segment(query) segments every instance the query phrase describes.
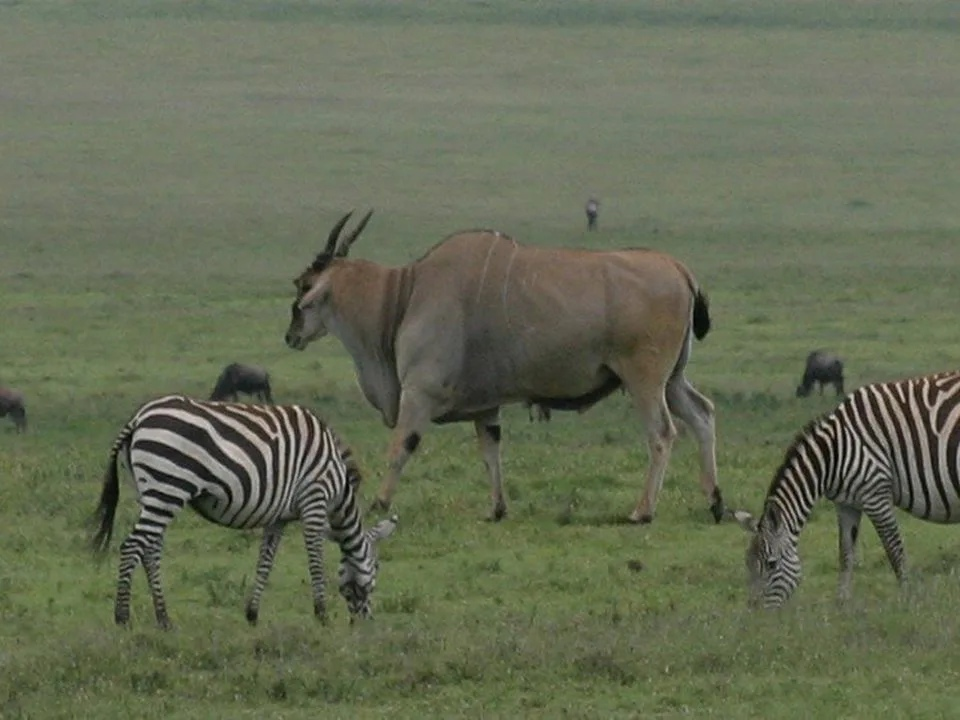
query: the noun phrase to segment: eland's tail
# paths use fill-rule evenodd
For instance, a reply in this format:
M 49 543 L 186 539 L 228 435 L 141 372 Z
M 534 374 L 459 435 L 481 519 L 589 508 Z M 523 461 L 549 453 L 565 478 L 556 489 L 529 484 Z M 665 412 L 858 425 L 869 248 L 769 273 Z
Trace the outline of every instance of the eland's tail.
M 711 321 L 709 311 L 709 304 L 707 296 L 700 290 L 696 288 L 694 297 L 693 316 L 693 333 L 697 340 L 702 340 L 708 333 L 711 327 Z

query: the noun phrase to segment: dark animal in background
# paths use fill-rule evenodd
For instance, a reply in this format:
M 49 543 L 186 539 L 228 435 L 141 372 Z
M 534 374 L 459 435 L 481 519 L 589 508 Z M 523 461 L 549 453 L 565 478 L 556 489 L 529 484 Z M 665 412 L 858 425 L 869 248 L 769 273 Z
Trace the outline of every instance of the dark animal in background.
M 231 363 L 224 368 L 219 377 L 209 399 L 213 401 L 220 401 L 228 399 L 237 400 L 239 393 L 255 396 L 262 401 L 272 404 L 273 403 L 268 372 L 261 367 L 236 363 Z
M 595 230 L 597 226 L 597 222 L 599 209 L 599 202 L 594 198 L 590 198 L 587 203 L 585 208 L 588 225 L 588 230 Z
M 796 390 L 796 397 L 806 397 L 811 393 L 814 383 L 819 383 L 819 391 L 822 396 L 824 384 L 833 384 L 837 396 L 842 396 L 844 392 L 843 363 L 840 357 L 822 350 L 815 350 L 808 355 L 802 381 Z
M 418 260 L 398 268 L 345 257 L 370 217 L 369 213 L 346 238 L 339 238 L 350 212 L 335 225 L 325 247 L 294 281 L 296 292 L 285 340 L 290 349 L 302 350 L 325 335 L 334 334 L 353 358 L 361 390 L 393 433 L 388 456 L 389 467 L 377 495 L 376 506 L 388 508 L 403 469 L 431 423 L 472 422 L 490 481 L 493 520 L 507 513 L 502 483 L 500 410 L 503 405 L 520 403 L 550 410 L 584 411 L 622 387 L 627 390 L 644 426 L 650 459 L 644 491 L 630 516 L 636 522 L 650 522 L 677 431 L 670 414 L 680 417 L 698 439 L 701 486 L 717 522 L 723 517 L 723 503 L 716 479 L 714 405 L 688 382 L 684 373 L 695 339 L 702 339 L 711 327 L 707 300 L 690 270 L 670 255 L 650 250 L 593 251 L 524 246 L 503 233 L 487 230 L 459 232 L 441 241 Z
M 549 407 L 528 400 L 524 404 L 528 410 L 529 419 L 530 423 L 536 421 L 541 422 L 549 422 L 551 418 L 551 411 Z
M 24 398 L 20 392 L 11 388 L 0 387 L 0 418 L 9 415 L 14 423 L 18 433 L 25 432 L 27 428 L 27 419 Z

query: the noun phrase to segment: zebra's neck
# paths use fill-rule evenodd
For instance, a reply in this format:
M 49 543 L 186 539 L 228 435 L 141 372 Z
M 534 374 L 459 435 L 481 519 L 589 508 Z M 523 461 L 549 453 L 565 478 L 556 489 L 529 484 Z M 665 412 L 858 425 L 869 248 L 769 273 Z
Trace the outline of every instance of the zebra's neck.
M 838 465 L 837 458 L 840 445 L 838 427 L 832 414 L 813 421 L 800 432 L 786 452 L 782 463 L 775 475 L 768 492 L 766 504 L 775 506 L 788 531 L 794 535 L 798 535 L 809 518 L 815 503 L 826 494 L 834 483 Z
M 354 565 L 360 567 L 365 563 L 370 555 L 369 542 L 364 533 L 356 496 L 352 488 L 347 487 L 341 497 L 331 502 L 328 514 L 330 533 L 330 539 L 338 544 L 344 557 L 348 558 Z

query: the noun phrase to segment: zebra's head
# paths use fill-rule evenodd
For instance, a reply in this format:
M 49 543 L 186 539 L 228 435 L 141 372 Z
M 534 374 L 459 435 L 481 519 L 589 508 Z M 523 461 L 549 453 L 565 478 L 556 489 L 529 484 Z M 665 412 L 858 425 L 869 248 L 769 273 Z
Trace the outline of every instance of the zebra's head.
M 364 533 L 364 541 L 361 545 L 361 557 L 353 558 L 345 554 L 341 560 L 338 576 L 340 593 L 347 603 L 352 623 L 358 618 L 372 618 L 371 597 L 376 585 L 376 579 L 379 568 L 379 562 L 377 556 L 377 542 L 393 534 L 398 524 L 398 519 L 396 515 L 390 518 L 381 521 Z
M 734 514 L 738 522 L 752 537 L 746 552 L 746 565 L 748 574 L 749 590 L 748 604 L 752 607 L 778 608 L 790 597 L 799 584 L 801 576 L 801 565 L 797 549 L 796 537 L 790 532 L 780 516 L 780 512 L 774 504 L 768 504 L 759 522 L 748 512 L 738 510 Z

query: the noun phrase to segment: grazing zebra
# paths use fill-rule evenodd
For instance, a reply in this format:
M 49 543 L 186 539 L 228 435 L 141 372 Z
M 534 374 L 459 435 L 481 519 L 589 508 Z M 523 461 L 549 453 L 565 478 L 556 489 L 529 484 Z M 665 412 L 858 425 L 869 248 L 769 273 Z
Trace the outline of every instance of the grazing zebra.
M 794 439 L 773 479 L 759 522 L 746 512 L 736 512 L 739 523 L 753 535 L 746 554 L 752 604 L 778 608 L 793 592 L 801 579 L 801 566 L 797 551 L 797 539 L 816 502 L 822 495 L 836 503 L 839 537 L 839 598 L 848 598 L 861 517 L 865 513 L 875 527 L 897 580 L 903 582 L 905 575 L 905 556 L 894 508 L 898 507 L 921 519 L 939 523 L 960 523 L 960 372 L 949 372 L 859 387 L 832 412 L 813 421 Z
M 124 450 L 137 487 L 141 512 L 133 530 L 122 544 L 115 609 L 115 622 L 124 626 L 128 621 L 132 573 L 142 561 L 151 591 L 157 622 L 164 629 L 171 627 L 163 596 L 159 569 L 165 530 L 185 504 L 210 521 L 234 529 L 264 528 L 254 586 L 246 606 L 247 621 L 256 625 L 261 597 L 286 524 L 301 519 L 307 549 L 315 615 L 324 622 L 326 614 L 322 550 L 327 535 L 342 548 L 338 587 L 353 618 L 371 616 L 370 601 L 377 575 L 376 542 L 394 532 L 398 520 L 394 516 L 364 533 L 357 506 L 356 487 L 361 478 L 351 453 L 335 433 L 307 409 L 296 406 L 268 406 L 201 401 L 174 395 L 146 402 L 124 426 L 113 444 L 96 515 L 99 526 L 91 541 L 95 553 L 102 556 L 110 544 L 119 496 L 118 455 Z

